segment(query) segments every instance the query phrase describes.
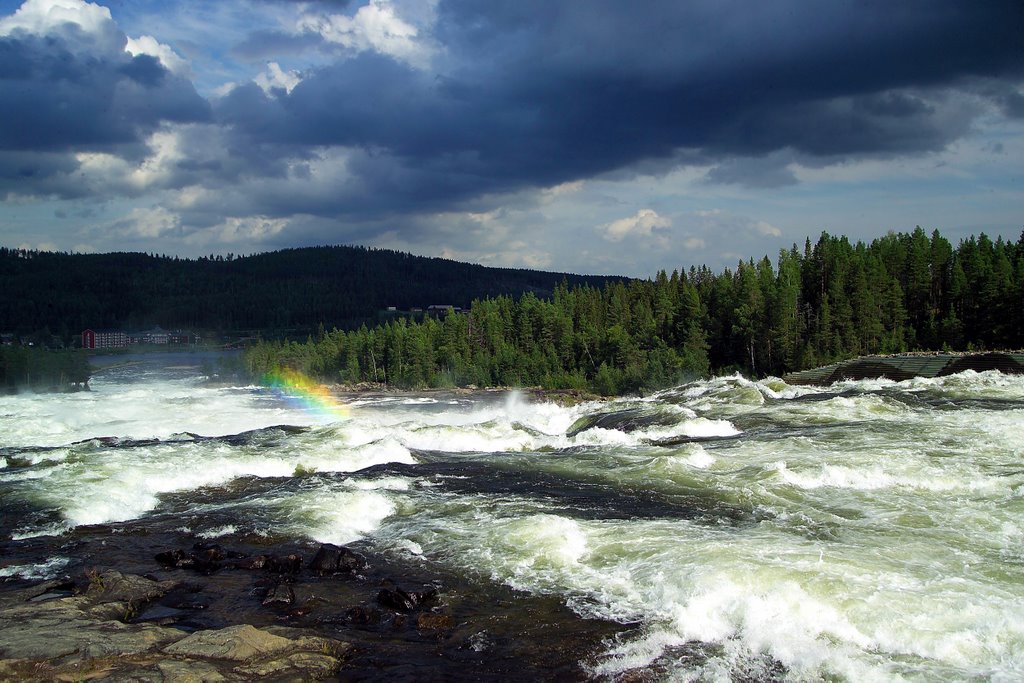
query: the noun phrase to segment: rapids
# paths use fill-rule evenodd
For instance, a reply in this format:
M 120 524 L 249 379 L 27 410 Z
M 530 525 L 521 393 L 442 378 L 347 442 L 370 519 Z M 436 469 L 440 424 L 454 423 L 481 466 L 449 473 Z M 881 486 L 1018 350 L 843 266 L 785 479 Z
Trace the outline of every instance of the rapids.
M 850 382 L 814 389 L 733 376 L 698 382 L 655 394 L 565 407 L 504 392 L 359 395 L 349 398 L 346 417 L 320 415 L 259 386 L 211 386 L 188 358 L 167 357 L 98 370 L 89 393 L 0 397 L 0 537 L 7 545 L 45 537 L 59 538 L 85 525 L 110 524 L 174 513 L 182 532 L 198 538 L 296 538 L 343 544 L 485 586 L 558 601 L 580 617 L 624 624 L 619 635 L 594 644 L 595 653 L 580 665 L 591 678 L 610 678 L 639 668 L 666 680 L 790 679 L 883 680 L 1024 680 L 1024 377 L 970 372 L 939 379 Z M 54 577 L 76 559 L 57 553 L 26 565 L 0 561 L 0 581 Z

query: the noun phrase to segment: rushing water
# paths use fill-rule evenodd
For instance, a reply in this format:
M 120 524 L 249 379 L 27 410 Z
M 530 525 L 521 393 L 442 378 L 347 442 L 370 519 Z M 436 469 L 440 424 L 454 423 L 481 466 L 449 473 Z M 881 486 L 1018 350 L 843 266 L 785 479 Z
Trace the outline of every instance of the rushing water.
M 150 518 L 172 505 L 184 531 L 201 538 L 282 536 L 345 544 L 507 591 L 559 601 L 581 617 L 626 624 L 619 637 L 598 642 L 583 669 L 597 679 L 641 668 L 666 679 L 1017 680 L 1024 678 L 1024 377 L 971 372 L 935 380 L 850 382 L 822 390 L 730 377 L 698 382 L 640 399 L 623 399 L 564 407 L 509 394 L 364 396 L 352 399 L 347 418 L 328 420 L 259 387 L 212 387 L 191 367 L 177 367 L 144 363 L 101 370 L 86 394 L 0 396 L 0 531 L 9 541 L 72 533 L 79 526 Z M 73 559 L 56 554 L 34 563 L 0 566 L 0 577 L 40 578 L 59 571 Z M 580 418 L 609 414 L 599 425 L 575 433 Z

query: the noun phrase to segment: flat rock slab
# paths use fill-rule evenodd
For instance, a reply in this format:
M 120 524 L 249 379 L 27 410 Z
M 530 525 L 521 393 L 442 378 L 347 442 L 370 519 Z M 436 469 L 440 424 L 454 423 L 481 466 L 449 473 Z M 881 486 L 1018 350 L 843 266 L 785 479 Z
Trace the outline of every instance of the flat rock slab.
M 184 635 L 181 631 L 148 624 L 127 624 L 116 621 L 98 621 L 81 608 L 82 598 L 70 598 L 13 608 L 0 613 L 0 658 L 53 660 L 74 655 L 80 658 L 137 654 L 178 640 Z
M 137 576 L 108 572 L 90 576 L 90 584 L 83 594 L 67 597 L 49 597 L 44 601 L 31 601 L 51 589 L 48 585 L 6 594 L 0 604 L 0 681 L 84 681 L 91 680 L 175 683 L 260 680 L 299 681 L 328 677 L 338 672 L 351 647 L 348 643 L 315 635 L 301 628 L 269 627 L 263 630 L 247 624 L 189 634 L 180 630 L 146 623 L 124 623 L 133 610 L 165 594 L 176 585 L 172 582 L 158 582 Z
M 242 661 L 258 658 L 263 658 L 286 651 L 293 646 L 293 642 L 287 639 L 245 624 L 212 631 L 203 631 L 195 633 L 167 647 L 163 651 L 168 654 L 183 656 Z

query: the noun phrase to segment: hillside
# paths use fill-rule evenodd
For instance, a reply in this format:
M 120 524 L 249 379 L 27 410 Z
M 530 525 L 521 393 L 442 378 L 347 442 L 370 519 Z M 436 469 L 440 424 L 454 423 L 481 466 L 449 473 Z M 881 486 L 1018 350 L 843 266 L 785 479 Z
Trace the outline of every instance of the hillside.
M 365 322 L 375 324 L 379 310 L 392 306 L 401 310 L 432 305 L 468 306 L 477 298 L 531 293 L 546 299 L 563 279 L 572 286 L 602 286 L 606 281 L 623 279 L 481 266 L 390 251 L 346 246 L 330 246 L 282 250 L 243 257 L 218 257 L 186 259 L 137 253 L 73 254 L 0 249 L 0 331 L 27 334 L 45 329 L 67 340 L 85 328 L 185 328 L 207 330 L 304 330 L 318 327 L 352 329 Z

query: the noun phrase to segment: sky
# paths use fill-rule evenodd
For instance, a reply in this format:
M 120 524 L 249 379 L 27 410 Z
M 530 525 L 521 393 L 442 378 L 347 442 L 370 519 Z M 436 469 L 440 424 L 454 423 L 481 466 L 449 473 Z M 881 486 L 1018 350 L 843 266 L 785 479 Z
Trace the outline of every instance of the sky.
M 281 0 L 108 0 L 103 4 L 72 0 L 0 1 L 0 246 L 79 252 L 138 251 L 170 255 L 245 254 L 321 244 L 357 244 L 497 266 L 644 277 L 705 264 L 716 271 L 814 239 L 823 231 L 867 242 L 890 231 L 937 230 L 955 243 L 973 233 L 1018 240 L 1024 221 L 1024 1 L 695 0 L 352 0 L 301 2 Z

